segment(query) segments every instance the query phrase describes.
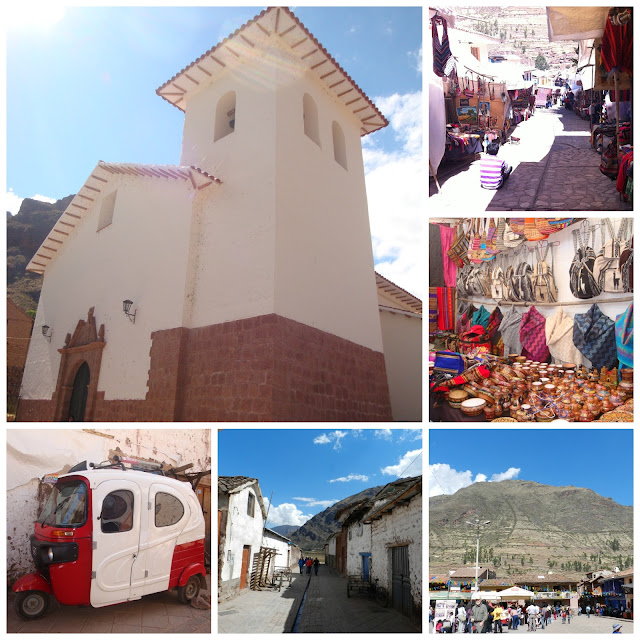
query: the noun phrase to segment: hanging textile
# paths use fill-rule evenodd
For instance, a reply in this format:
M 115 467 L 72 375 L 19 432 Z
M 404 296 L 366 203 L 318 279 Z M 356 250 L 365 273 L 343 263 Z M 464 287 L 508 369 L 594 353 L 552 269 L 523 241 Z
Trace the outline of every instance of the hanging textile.
M 623 314 L 617 315 L 615 323 L 615 330 L 616 344 L 618 357 L 621 367 L 633 368 L 633 302 Z
M 473 315 L 472 321 L 472 325 L 482 325 L 486 330 L 489 321 L 490 313 L 482 304 L 480 308 Z
M 477 309 L 473 304 L 470 304 L 467 310 L 459 316 L 458 320 L 456 324 L 456 332 L 461 335 L 470 329 L 472 325 L 472 318 Z
M 584 314 L 576 314 L 574 320 L 573 340 L 575 345 L 591 362 L 594 367 L 600 369 L 604 366 L 609 369 L 617 366 L 618 360 L 615 333 L 615 323 L 601 311 L 597 304 L 593 304 L 589 311 Z
M 504 352 L 506 355 L 513 354 L 521 354 L 522 348 L 522 344 L 520 340 L 520 328 L 522 320 L 522 314 L 516 310 L 513 305 L 504 315 L 499 327 L 502 337 L 504 345 Z
M 632 20 L 623 24 L 613 24 L 611 19 L 616 10 L 611 9 L 605 24 L 604 34 L 602 38 L 601 57 L 603 65 L 608 73 L 615 68 L 620 71 L 625 72 L 632 73 L 633 67 L 633 31 Z
M 450 249 L 456 235 L 456 228 L 443 225 L 439 225 L 441 238 L 441 251 L 443 264 L 444 278 L 444 283 L 446 287 L 456 287 L 456 266 L 447 253 Z
M 438 327 L 440 331 L 453 331 L 455 328 L 455 317 L 454 306 L 455 288 L 442 287 L 438 287 L 437 292 Z
M 573 340 L 573 332 L 574 320 L 561 309 L 557 313 L 547 318 L 545 326 L 545 333 L 548 347 L 554 363 L 566 364 L 567 363 L 583 364 L 583 358 L 582 354 L 575 346 Z
M 437 15 L 432 18 L 433 65 L 433 69 L 435 74 L 440 77 L 448 76 L 450 74 L 455 62 L 451 52 L 448 38 L 447 23 L 445 19 Z M 441 25 L 443 34 L 441 41 L 438 34 L 438 26 Z
M 437 333 L 438 329 L 438 318 L 437 295 L 438 287 L 429 287 L 429 335 Z
M 441 254 L 442 252 L 441 237 L 439 225 L 429 223 L 429 287 L 445 287 L 444 268 Z
M 504 355 L 504 342 L 499 328 L 503 318 L 503 315 L 499 307 L 496 307 L 490 315 L 487 328 L 491 344 L 491 353 L 495 355 L 502 356 Z
M 545 326 L 546 320 L 535 307 L 531 307 L 531 309 L 522 316 L 522 322 L 520 326 L 520 340 L 522 344 L 522 354 L 535 361 L 544 362 L 548 360 L 550 353 L 546 343 Z

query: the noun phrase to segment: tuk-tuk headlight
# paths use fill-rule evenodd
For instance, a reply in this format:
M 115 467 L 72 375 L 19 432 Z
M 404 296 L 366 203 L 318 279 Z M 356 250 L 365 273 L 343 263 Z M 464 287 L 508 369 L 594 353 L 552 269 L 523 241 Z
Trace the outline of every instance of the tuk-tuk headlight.
M 50 546 L 47 551 L 47 555 L 50 561 L 52 562 L 54 558 L 54 553 L 52 548 Z

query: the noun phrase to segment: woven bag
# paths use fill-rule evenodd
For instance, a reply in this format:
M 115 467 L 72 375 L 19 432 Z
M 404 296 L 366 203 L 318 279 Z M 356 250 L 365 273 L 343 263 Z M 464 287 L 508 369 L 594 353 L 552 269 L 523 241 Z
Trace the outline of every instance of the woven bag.
M 517 247 L 523 243 L 525 239 L 523 235 L 513 231 L 509 224 L 505 224 L 505 231 L 504 235 L 503 242 L 506 248 L 513 248 Z
M 574 222 L 574 218 L 548 218 L 547 221 L 549 225 L 552 230 L 551 233 L 559 231 L 567 227 Z
M 528 241 L 538 241 L 546 239 L 548 236 L 540 232 L 537 227 L 535 218 L 527 218 L 525 220 L 524 235 Z
M 554 229 L 550 225 L 547 218 L 535 218 L 535 223 L 538 230 L 542 234 L 547 236 L 554 232 Z
M 467 255 L 470 262 L 473 263 L 478 263 L 482 262 L 480 255 L 480 246 L 481 240 L 479 232 L 479 220 L 472 221 L 472 225 L 468 249 Z
M 504 218 L 499 218 L 496 232 L 495 237 L 495 243 L 497 251 L 504 251 L 506 247 L 504 243 L 504 236 L 505 232 L 506 222 Z
M 524 235 L 525 218 L 511 218 L 509 221 L 511 231 L 520 235 Z
M 469 241 L 469 237 L 464 228 L 464 222 L 460 225 L 456 225 L 456 229 L 457 233 L 450 248 L 447 252 L 448 256 L 457 267 L 461 268 L 469 262 L 467 255 Z
M 486 260 L 491 260 L 495 257 L 498 252 L 496 245 L 496 227 L 493 218 L 490 218 L 489 227 L 487 234 L 487 238 L 486 247 L 487 256 Z

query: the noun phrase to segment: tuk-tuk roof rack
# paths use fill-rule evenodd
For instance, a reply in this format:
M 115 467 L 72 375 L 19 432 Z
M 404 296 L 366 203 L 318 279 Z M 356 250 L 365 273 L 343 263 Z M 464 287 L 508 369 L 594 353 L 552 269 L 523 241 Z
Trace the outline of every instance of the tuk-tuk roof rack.
M 69 469 L 68 473 L 72 473 L 80 471 L 85 471 L 91 469 L 95 470 L 116 469 L 136 471 L 140 471 L 164 476 L 166 475 L 160 463 L 148 462 L 114 455 L 112 460 L 103 461 L 97 464 L 93 463 L 88 463 L 86 460 L 79 463 Z

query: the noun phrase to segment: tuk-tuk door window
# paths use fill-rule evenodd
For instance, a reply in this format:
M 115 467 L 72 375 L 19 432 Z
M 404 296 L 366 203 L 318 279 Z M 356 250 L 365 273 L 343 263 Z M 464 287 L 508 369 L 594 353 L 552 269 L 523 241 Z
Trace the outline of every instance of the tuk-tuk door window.
M 130 531 L 133 527 L 133 506 L 134 502 L 133 493 L 127 490 L 118 490 L 108 494 L 103 500 L 102 509 L 100 516 L 101 524 L 101 531 L 105 533 L 113 533 Z
M 173 495 L 162 492 L 157 492 L 155 499 L 155 526 L 158 527 L 170 526 L 179 522 L 182 518 L 184 514 L 184 507 L 181 501 Z

